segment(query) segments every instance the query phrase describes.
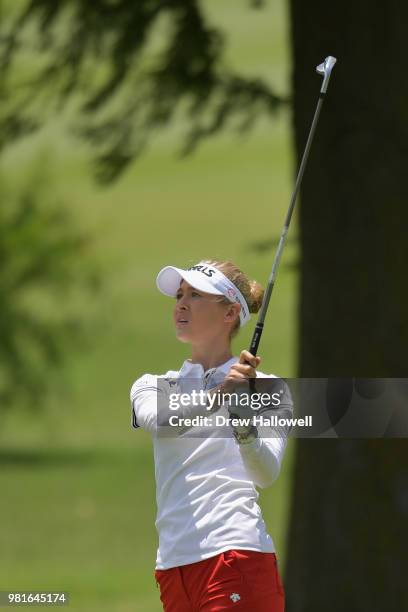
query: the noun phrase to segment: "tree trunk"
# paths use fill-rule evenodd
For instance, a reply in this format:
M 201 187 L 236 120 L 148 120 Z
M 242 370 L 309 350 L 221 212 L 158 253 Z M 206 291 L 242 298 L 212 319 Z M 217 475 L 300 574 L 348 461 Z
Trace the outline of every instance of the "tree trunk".
M 302 155 L 322 79 L 314 73 L 314 67 L 330 54 L 339 59 L 335 66 L 302 186 L 300 214 L 301 257 L 299 376 L 407 377 L 408 311 L 407 269 L 408 265 L 408 195 L 406 175 L 408 168 L 408 81 L 403 63 L 408 51 L 408 5 L 392 1 L 379 3 L 357 0 L 351 3 L 291 0 L 295 142 L 299 162 Z M 348 612 L 408 610 L 408 590 L 406 577 L 408 532 L 408 444 L 406 440 L 328 440 L 297 440 L 293 499 L 286 578 L 287 612 Z

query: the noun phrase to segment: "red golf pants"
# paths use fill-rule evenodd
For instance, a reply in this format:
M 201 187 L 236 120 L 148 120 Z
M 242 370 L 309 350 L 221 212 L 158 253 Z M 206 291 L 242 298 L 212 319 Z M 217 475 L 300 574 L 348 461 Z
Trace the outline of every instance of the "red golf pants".
M 164 570 L 155 570 L 155 577 L 160 589 L 160 595 L 164 612 L 219 612 L 223 611 L 252 612 L 284 612 L 284 589 L 280 578 L 275 554 L 246 550 L 229 550 L 211 558 L 191 564 Z

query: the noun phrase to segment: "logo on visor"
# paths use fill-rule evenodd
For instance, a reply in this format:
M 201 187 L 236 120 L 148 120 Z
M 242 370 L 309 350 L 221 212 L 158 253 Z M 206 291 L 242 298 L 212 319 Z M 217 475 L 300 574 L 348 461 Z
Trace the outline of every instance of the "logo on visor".
M 230 287 L 227 291 L 227 294 L 229 298 L 233 299 L 237 299 L 237 296 L 235 291 L 231 288 Z
M 188 271 L 195 270 L 201 272 L 207 276 L 207 277 L 211 278 L 216 272 L 215 270 L 208 267 L 209 266 L 196 265 L 189 268 Z

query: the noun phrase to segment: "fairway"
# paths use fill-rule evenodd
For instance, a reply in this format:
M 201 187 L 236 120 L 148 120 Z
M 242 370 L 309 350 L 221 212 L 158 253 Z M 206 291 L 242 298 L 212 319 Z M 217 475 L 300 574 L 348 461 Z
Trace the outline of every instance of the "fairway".
M 182 159 L 177 155 L 185 126 L 182 121 L 156 137 L 142 158 L 115 184 L 103 189 L 90 180 L 90 150 L 66 131 L 68 119 L 51 121 L 42 132 L 9 148 L 2 161 L 2 171 L 17 189 L 31 171 L 37 157 L 42 155 L 56 201 L 61 201 L 71 210 L 78 227 L 91 237 L 87 256 L 98 264 L 103 282 L 100 294 L 74 295 L 72 305 L 88 327 L 93 341 L 86 350 L 69 354 L 63 372 L 53 376 L 53 387 L 39 414 L 22 405 L 0 421 L 0 590 L 62 590 L 71 592 L 70 609 L 81 612 L 158 612 L 161 608 L 153 575 L 156 550 L 154 472 L 150 439 L 144 432 L 131 430 L 129 392 L 132 382 L 145 372 L 160 373 L 174 368 L 189 356 L 186 345 L 176 342 L 171 319 L 172 302 L 155 289 L 155 276 L 162 266 L 172 264 L 183 267 L 209 257 L 233 260 L 251 277 L 266 285 L 274 250 L 255 250 L 254 244 L 278 238 L 292 190 L 293 164 L 290 129 L 290 111 L 286 108 L 274 119 L 262 118 L 246 137 L 231 129 L 204 143 L 193 156 Z M 288 95 L 290 84 L 286 5 L 282 0 L 270 2 L 264 10 L 250 11 L 247 2 L 207 2 L 210 17 L 229 32 L 226 61 L 245 74 L 264 77 L 282 95 Z M 297 224 L 294 218 L 270 307 L 260 349 L 262 371 L 288 377 L 296 374 Z M 281 476 L 272 488 L 261 492 L 261 507 L 283 568 L 293 446 L 290 440 Z M 235 354 L 248 347 L 256 319 L 255 315 L 234 342 Z

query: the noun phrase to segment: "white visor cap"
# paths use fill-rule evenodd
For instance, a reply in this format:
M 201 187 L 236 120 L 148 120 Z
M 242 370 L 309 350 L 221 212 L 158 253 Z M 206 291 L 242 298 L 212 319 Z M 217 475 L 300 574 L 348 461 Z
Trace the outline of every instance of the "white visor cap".
M 241 328 L 250 318 L 249 308 L 246 301 L 242 294 L 238 289 L 224 274 L 214 267 L 209 265 L 204 262 L 200 262 L 186 270 L 171 266 L 164 267 L 159 273 L 156 280 L 157 288 L 164 294 L 173 297 L 175 297 L 183 279 L 191 286 L 201 291 L 211 294 L 224 296 L 232 303 L 237 302 L 241 307 L 239 315 Z

